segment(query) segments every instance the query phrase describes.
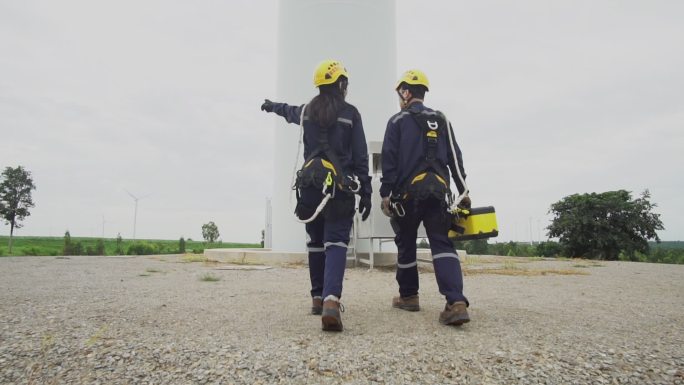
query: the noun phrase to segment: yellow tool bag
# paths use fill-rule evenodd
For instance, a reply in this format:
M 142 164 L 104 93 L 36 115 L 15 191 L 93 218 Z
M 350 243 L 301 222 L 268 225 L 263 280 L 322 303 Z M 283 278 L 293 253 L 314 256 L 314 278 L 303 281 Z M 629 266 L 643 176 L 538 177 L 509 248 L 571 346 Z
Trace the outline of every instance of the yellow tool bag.
M 468 209 L 458 208 L 453 217 L 448 235 L 452 240 L 461 241 L 479 239 L 484 239 L 498 236 L 498 228 L 494 206 L 481 207 Z

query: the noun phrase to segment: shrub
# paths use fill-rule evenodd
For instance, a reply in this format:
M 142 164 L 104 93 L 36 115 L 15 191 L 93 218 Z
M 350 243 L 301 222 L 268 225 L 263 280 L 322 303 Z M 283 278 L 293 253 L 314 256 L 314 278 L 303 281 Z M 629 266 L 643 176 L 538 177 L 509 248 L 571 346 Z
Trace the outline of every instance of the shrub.
M 209 282 L 215 282 L 220 280 L 220 277 L 218 277 L 210 273 L 207 273 L 200 277 L 200 281 Z
M 95 255 L 105 255 L 105 247 L 104 240 L 102 239 L 98 239 L 96 242 L 95 248 L 94 249 Z
M 41 248 L 33 246 L 29 247 L 25 247 L 21 248 L 20 252 L 17 253 L 17 255 L 32 256 L 40 256 L 47 255 L 50 253 L 49 252 Z
M 487 250 L 489 254 L 493 255 L 514 256 L 527 257 L 536 256 L 537 252 L 536 247 L 532 245 L 511 241 L 504 243 L 498 243 L 487 245 Z
M 83 255 L 84 250 L 83 249 L 83 245 L 79 242 L 76 241 L 71 243 L 71 253 L 68 255 Z
M 618 260 L 623 261 L 645 262 L 649 262 L 649 259 L 652 259 L 646 254 L 642 253 L 638 251 L 629 251 L 621 250 L 619 254 L 618 255 Z
M 479 239 L 475 240 L 471 240 L 464 242 L 465 249 L 468 254 L 479 255 L 484 255 L 488 254 L 488 246 L 487 239 Z
M 150 255 L 158 253 L 158 249 L 157 245 L 153 244 L 143 241 L 137 241 L 130 245 L 127 252 L 128 255 Z
M 667 249 L 656 247 L 657 248 L 652 248 L 649 257 L 649 262 L 659 263 L 663 263 L 684 264 L 684 249 Z M 1 250 L 0 255 L 2 255 Z
M 536 255 L 544 257 L 555 257 L 561 255 L 562 251 L 562 247 L 559 243 L 555 242 L 547 241 L 549 242 L 543 242 L 539 243 L 536 247 Z

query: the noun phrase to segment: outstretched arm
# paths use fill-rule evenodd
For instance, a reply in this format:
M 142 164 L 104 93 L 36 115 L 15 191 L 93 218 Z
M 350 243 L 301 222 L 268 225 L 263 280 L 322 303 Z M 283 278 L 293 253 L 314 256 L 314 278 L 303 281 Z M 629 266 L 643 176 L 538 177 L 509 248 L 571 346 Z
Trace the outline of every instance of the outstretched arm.
M 302 109 L 305 105 L 297 106 L 292 106 L 285 103 L 281 103 L 273 102 L 267 99 L 266 98 L 260 109 L 267 112 L 273 112 L 282 117 L 289 123 L 300 124 L 300 120 Z

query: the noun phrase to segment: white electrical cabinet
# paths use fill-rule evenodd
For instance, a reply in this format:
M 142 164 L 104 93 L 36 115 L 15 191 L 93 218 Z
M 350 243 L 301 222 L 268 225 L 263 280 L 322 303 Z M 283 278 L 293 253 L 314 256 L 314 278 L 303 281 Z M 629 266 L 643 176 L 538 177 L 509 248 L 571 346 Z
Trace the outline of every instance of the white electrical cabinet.
M 382 214 L 381 205 L 382 200 L 379 193 L 381 184 L 382 170 L 382 161 L 381 156 L 382 142 L 376 141 L 370 141 L 368 144 L 370 173 L 372 177 L 372 211 L 366 221 L 362 221 L 360 214 L 356 214 L 354 222 L 354 249 L 356 261 L 366 264 L 372 269 L 374 265 L 374 253 L 382 252 L 382 244 L 386 242 L 392 242 L 392 247 L 395 234 L 390 224 L 390 218 Z M 426 237 L 426 233 L 422 223 L 418 230 L 418 237 L 422 238 Z M 368 253 L 368 258 L 361 257 L 358 251 L 367 251 Z M 393 246 L 391 250 L 396 250 Z M 394 257 L 396 262 L 396 254 Z

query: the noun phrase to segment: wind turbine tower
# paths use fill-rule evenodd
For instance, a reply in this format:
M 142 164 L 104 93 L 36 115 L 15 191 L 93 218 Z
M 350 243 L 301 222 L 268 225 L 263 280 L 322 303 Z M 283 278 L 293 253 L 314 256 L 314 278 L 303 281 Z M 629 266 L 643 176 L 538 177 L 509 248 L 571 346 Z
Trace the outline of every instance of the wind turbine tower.
M 143 198 L 146 198 L 144 197 L 137 198 L 139 197 L 137 197 L 127 190 L 125 190 L 133 199 L 135 203 L 134 215 L 133 232 L 133 240 L 136 240 L 136 231 L 137 215 L 138 201 Z
M 398 110 L 393 88 L 398 76 L 396 65 L 396 13 L 395 0 L 279 0 L 279 18 L 277 78 L 277 101 L 297 105 L 307 103 L 319 92 L 313 85 L 313 72 L 316 65 L 326 59 L 340 60 L 349 72 L 349 94 L 347 100 L 358 108 L 361 114 L 367 142 L 382 141 L 387 119 Z M 293 168 L 296 158 L 299 128 L 279 120 L 275 132 L 275 165 L 274 192 L 272 210 L 272 249 L 280 251 L 296 252 L 305 250 L 305 233 L 302 225 L 295 221 L 292 211 L 290 192 Z

